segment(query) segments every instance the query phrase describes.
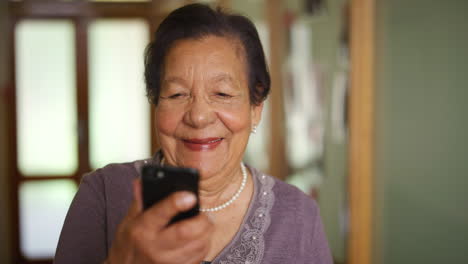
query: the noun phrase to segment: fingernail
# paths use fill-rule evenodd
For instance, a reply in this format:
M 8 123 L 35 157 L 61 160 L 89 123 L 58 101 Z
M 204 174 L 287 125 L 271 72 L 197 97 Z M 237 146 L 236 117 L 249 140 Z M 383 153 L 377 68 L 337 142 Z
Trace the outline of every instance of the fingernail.
M 181 206 L 182 206 L 186 207 L 194 204 L 196 199 L 196 197 L 191 193 L 184 193 L 184 194 L 180 200 L 179 201 Z

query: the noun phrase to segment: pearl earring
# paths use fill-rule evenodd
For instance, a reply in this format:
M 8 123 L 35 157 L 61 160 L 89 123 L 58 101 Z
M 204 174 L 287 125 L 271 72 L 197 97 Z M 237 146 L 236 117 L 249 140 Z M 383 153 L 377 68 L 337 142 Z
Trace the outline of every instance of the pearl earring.
M 254 134 L 258 133 L 257 132 L 257 125 L 253 125 L 251 132 Z

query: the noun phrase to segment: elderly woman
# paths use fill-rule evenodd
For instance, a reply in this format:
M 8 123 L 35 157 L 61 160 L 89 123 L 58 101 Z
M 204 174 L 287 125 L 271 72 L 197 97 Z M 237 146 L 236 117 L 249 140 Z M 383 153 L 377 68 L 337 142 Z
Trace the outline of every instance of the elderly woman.
M 65 221 L 56 254 L 55 263 L 107 263 L 111 264 L 148 263 L 270 263 L 332 263 L 330 254 L 317 207 L 314 201 L 297 189 L 242 163 L 243 156 L 250 134 L 260 122 L 263 104 L 270 88 L 270 80 L 261 44 L 256 29 L 248 19 L 242 16 L 226 14 L 198 3 L 175 10 L 160 24 L 153 42 L 146 48 L 145 75 L 148 96 L 155 109 L 155 124 L 161 149 L 153 158 L 130 163 L 112 164 L 84 176 Z M 139 174 L 143 164 L 152 164 L 195 168 L 200 172 L 199 197 L 187 192 L 176 192 L 143 212 Z M 194 206 L 198 198 L 201 210 L 197 216 L 167 225 L 173 216 Z

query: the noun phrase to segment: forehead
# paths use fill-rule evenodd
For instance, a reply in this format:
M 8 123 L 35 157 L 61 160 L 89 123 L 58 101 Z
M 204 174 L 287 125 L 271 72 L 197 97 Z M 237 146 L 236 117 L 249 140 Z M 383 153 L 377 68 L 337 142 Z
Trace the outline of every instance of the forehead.
M 232 37 L 207 36 L 200 39 L 188 39 L 180 40 L 173 44 L 171 48 L 168 52 L 165 58 L 164 76 L 175 75 L 179 77 L 190 74 L 209 76 L 219 78 L 220 75 L 234 75 L 233 78 L 245 78 L 246 68 L 245 58 L 243 48 L 239 40 Z

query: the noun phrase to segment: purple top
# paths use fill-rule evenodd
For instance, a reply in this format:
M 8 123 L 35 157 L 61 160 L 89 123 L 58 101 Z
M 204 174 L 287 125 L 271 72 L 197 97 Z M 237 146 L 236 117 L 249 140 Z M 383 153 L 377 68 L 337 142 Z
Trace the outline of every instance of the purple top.
M 254 188 L 254 194 L 242 224 L 234 238 L 219 254 L 211 263 L 216 264 L 237 264 L 244 263 L 253 264 L 266 263 L 270 264 L 281 263 L 308 263 L 333 264 L 332 259 L 321 221 L 316 203 L 308 196 L 295 187 L 262 173 L 248 166 L 253 176 Z M 87 263 L 92 264 L 102 263 L 105 259 L 110 248 L 119 224 L 126 214 L 132 200 L 132 180 L 138 177 L 142 165 L 155 160 L 149 159 L 130 163 L 112 164 L 85 175 L 67 214 L 58 244 L 54 263 L 61 264 Z

